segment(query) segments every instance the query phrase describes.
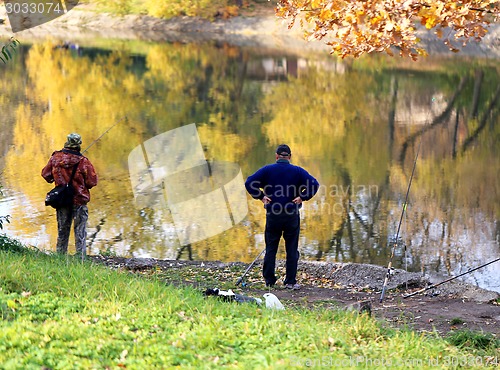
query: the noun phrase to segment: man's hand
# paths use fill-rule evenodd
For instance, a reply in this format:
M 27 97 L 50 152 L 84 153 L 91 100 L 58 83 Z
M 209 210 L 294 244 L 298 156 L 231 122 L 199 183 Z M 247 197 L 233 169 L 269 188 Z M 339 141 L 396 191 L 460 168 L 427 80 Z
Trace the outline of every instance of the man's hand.
M 296 204 L 300 204 L 302 203 L 302 199 L 300 197 L 300 196 L 295 198 L 291 201 Z
M 271 199 L 269 197 L 265 196 L 260 200 L 264 203 L 264 205 L 270 204 L 268 203 L 271 203 Z

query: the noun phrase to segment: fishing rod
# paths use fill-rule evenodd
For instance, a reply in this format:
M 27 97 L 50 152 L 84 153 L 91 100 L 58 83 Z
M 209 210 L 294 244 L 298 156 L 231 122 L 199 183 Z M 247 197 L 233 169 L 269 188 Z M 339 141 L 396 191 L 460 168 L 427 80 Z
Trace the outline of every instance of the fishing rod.
M 469 270 L 463 273 L 453 277 L 447 279 L 441 282 L 434 284 L 431 285 L 427 287 L 414 292 L 413 293 L 404 295 L 403 298 L 407 298 L 426 291 L 434 288 L 448 282 L 453 280 L 470 273 L 484 267 L 489 265 L 498 261 L 500 261 L 500 258 L 496 259 L 473 269 L 469 269 Z
M 81 153 L 82 155 L 87 151 L 99 140 L 108 132 L 115 126 L 123 120 L 127 120 L 127 116 L 124 116 L 118 120 L 110 127 L 97 138 L 84 150 Z M 81 260 L 83 264 L 84 261 L 84 254 L 82 249 Z
M 248 272 L 252 267 L 260 256 L 264 253 L 266 249 L 264 248 L 260 253 L 254 260 L 247 268 L 243 274 L 236 282 L 236 286 L 238 286 L 243 280 L 243 279 Z M 242 285 L 244 288 L 245 284 L 245 283 L 243 283 Z
M 380 303 L 382 303 L 387 287 L 388 281 L 390 277 L 392 269 L 392 262 L 398 242 L 399 234 L 402 222 L 407 205 L 410 190 L 415 170 L 417 161 L 421 146 L 422 140 L 421 136 L 417 152 L 414 161 L 412 170 L 404 202 L 395 238 L 393 248 L 392 246 L 391 254 L 388 266 L 387 271 L 382 290 L 380 298 Z
M 84 150 L 80 153 L 82 154 L 86 152 L 88 150 L 109 131 L 115 126 L 123 120 L 127 120 L 127 116 L 124 116 L 117 121 L 103 133 L 96 139 Z

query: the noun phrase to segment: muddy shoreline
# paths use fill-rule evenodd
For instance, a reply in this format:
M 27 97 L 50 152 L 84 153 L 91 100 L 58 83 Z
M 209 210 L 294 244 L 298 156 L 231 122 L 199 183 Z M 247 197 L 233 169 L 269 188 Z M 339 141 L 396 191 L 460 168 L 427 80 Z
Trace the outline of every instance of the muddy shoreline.
M 321 279 L 328 280 L 338 288 L 354 288 L 381 291 L 388 268 L 370 264 L 321 262 L 300 260 L 298 268 L 299 279 L 301 273 L 307 275 L 309 279 Z M 92 256 L 93 260 L 111 267 L 120 268 L 132 271 L 138 271 L 157 268 L 170 269 L 194 268 L 203 269 L 218 269 L 222 270 L 240 266 L 242 273 L 248 265 L 240 262 L 202 261 L 176 260 L 162 260 L 151 258 L 135 258 Z M 457 279 L 425 292 L 429 295 L 451 296 L 481 303 L 488 303 L 500 298 L 500 293 L 484 289 Z M 399 269 L 394 269 L 387 285 L 387 290 L 404 289 L 408 286 L 413 291 L 441 282 L 438 278 L 424 275 L 414 272 L 409 272 Z M 286 262 L 280 259 L 277 263 L 277 269 L 283 269 Z M 253 266 L 253 271 L 260 271 L 262 262 L 258 262 Z
M 372 316 L 386 325 L 398 328 L 403 327 L 426 333 L 430 332 L 445 335 L 452 331 L 461 330 L 472 330 L 500 335 L 500 318 L 499 293 L 485 290 L 457 280 L 405 299 L 406 294 L 439 282 L 419 274 L 396 269 L 388 284 L 384 300 L 380 303 L 380 293 L 387 269 L 383 267 L 366 264 L 299 261 L 298 274 L 298 281 L 302 286 L 301 290 L 294 291 L 283 288 L 279 281 L 272 291 L 287 307 L 304 307 L 314 309 L 349 309 L 369 306 Z M 245 284 L 235 284 L 249 265 L 239 262 L 169 260 L 161 260 L 150 258 L 129 258 L 97 255 L 89 257 L 95 262 L 123 272 L 144 275 L 155 275 L 167 284 L 193 287 L 201 293 L 207 289 L 232 289 L 235 293 L 258 298 L 268 291 L 261 278 L 262 262 L 258 261 L 243 279 Z M 284 261 L 280 260 L 277 264 L 277 275 L 284 276 Z

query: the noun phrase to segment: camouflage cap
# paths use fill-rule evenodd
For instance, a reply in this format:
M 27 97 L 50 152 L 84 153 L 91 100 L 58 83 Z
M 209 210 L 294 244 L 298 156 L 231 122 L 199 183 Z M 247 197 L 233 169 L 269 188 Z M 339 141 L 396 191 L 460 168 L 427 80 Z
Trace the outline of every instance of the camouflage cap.
M 67 136 L 67 141 L 64 145 L 65 148 L 74 149 L 80 149 L 80 145 L 82 144 L 82 140 L 80 135 L 77 133 L 72 133 L 68 135 Z

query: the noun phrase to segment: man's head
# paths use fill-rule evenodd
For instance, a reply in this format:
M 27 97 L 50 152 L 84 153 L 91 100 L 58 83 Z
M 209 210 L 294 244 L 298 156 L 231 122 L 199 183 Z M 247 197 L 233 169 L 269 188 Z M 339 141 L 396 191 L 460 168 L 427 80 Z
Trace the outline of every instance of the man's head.
M 289 146 L 285 144 L 282 144 L 278 146 L 276 150 L 276 159 L 290 159 L 291 155 L 291 150 Z
M 67 140 L 65 144 L 64 143 L 64 148 L 65 148 L 73 150 L 80 151 L 81 149 L 82 140 L 80 135 L 76 133 L 72 133 L 68 135 L 67 136 Z

